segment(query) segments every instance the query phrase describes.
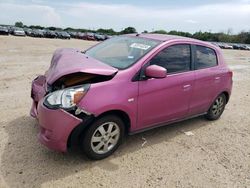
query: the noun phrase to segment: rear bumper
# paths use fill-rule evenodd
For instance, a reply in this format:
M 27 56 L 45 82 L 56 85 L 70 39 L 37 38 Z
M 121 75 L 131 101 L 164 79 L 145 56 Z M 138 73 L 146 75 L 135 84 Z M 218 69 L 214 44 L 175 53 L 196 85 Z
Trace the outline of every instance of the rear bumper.
M 73 129 L 77 126 L 82 122 L 82 120 L 65 111 L 61 109 L 53 110 L 49 109 L 43 105 L 43 100 L 41 100 L 38 104 L 37 110 L 38 118 L 40 129 L 38 136 L 39 141 L 44 145 L 50 149 L 53 150 L 61 152 L 66 152 L 67 150 L 67 145 L 68 139 Z

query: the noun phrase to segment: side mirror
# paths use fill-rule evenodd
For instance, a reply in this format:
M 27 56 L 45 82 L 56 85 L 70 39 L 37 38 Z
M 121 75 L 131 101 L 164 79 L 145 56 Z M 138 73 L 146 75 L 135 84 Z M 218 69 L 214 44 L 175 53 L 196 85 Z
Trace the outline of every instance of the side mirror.
M 150 78 L 165 78 L 167 74 L 167 70 L 164 68 L 160 66 L 156 65 L 151 65 L 147 67 L 146 67 L 145 71 L 145 75 Z

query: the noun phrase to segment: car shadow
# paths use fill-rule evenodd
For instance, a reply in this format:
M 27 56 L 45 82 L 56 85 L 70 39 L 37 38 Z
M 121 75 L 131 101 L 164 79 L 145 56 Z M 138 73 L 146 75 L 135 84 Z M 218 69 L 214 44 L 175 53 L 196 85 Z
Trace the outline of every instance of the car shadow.
M 38 187 L 46 182 L 58 180 L 65 177 L 94 168 L 96 166 L 105 170 L 106 171 L 114 171 L 119 169 L 119 164 L 116 164 L 112 161 L 127 154 L 140 151 L 148 147 L 152 147 L 156 144 L 164 142 L 170 142 L 172 138 L 177 136 L 185 131 L 190 131 L 201 128 L 209 123 L 202 117 L 196 118 L 182 122 L 158 128 L 142 133 L 130 136 L 127 137 L 119 149 L 110 157 L 100 161 L 92 161 L 88 159 L 80 152 L 76 151 L 64 154 L 51 151 L 39 144 L 37 140 L 38 126 L 36 120 L 28 116 L 25 116 L 17 118 L 11 122 L 4 128 L 8 136 L 8 141 L 5 146 L 1 159 L 1 170 L 2 176 L 6 184 L 10 187 Z

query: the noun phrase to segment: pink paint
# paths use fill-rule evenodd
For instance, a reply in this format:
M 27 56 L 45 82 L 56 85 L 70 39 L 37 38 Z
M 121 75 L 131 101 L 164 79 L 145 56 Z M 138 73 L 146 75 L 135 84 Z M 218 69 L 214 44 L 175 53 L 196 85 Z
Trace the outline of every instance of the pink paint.
M 167 73 L 167 70 L 164 68 L 160 66 L 154 65 L 150 65 L 152 66 L 148 66 L 145 71 L 145 75 L 150 78 L 165 78 Z
M 118 110 L 126 114 L 130 120 L 130 133 L 157 126 L 161 124 L 187 118 L 199 114 L 206 113 L 212 103 L 217 96 L 223 92 L 230 96 L 232 87 L 232 73 L 227 67 L 224 61 L 221 50 L 212 44 L 197 40 L 181 37 L 165 35 L 141 34 L 139 37 L 163 41 L 139 60 L 132 66 L 124 70 L 119 70 L 83 54 L 73 49 L 61 49 L 56 51 L 53 57 L 50 69 L 46 72 L 45 76 L 41 76 L 32 82 L 32 89 L 33 103 L 31 111 L 31 115 L 38 118 L 41 129 L 39 136 L 40 142 L 52 149 L 65 152 L 69 136 L 74 128 L 80 124 L 82 120 L 69 113 L 61 109 L 49 109 L 43 105 L 43 99 L 45 95 L 47 83 L 51 84 L 59 78 L 64 75 L 76 72 L 92 73 L 102 75 L 112 75 L 117 72 L 113 79 L 107 81 L 91 84 L 90 88 L 87 93 L 78 104 L 77 106 L 92 114 L 97 117 L 106 112 L 114 110 Z M 166 69 L 153 65 L 146 69 L 146 75 L 156 78 L 137 81 L 133 81 L 135 76 L 149 61 L 153 57 L 163 49 L 176 44 L 185 44 L 206 46 L 212 49 L 217 53 L 218 65 L 214 67 L 173 74 L 166 74 Z M 134 35 L 128 35 L 132 37 L 137 37 Z

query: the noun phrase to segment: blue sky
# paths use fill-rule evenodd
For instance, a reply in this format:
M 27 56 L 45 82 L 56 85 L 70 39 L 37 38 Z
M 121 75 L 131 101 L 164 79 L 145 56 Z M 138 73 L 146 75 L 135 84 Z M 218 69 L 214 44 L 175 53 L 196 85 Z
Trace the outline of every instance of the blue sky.
M 230 28 L 235 34 L 243 30 L 250 31 L 250 0 L 209 0 L 189 0 L 178 0 L 172 1 L 160 0 L 146 1 L 148 0 L 139 1 L 125 0 L 127 1 L 117 0 L 107 0 L 103 1 L 97 0 L 88 1 L 76 0 L 69 1 L 65 0 L 25 0 L 21 1 L 13 0 L 8 0 L 4 1 L 0 0 L 0 24 L 12 24 L 16 21 L 21 21 L 27 25 L 39 25 L 48 26 L 69 27 L 95 29 L 102 28 L 113 28 L 118 31 L 126 27 L 131 26 L 135 27 L 140 32 L 144 30 L 149 31 L 163 29 L 168 31 L 175 30 L 187 31 L 192 33 L 198 31 L 226 32 Z

